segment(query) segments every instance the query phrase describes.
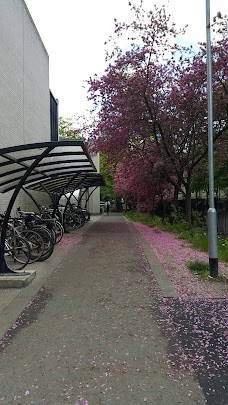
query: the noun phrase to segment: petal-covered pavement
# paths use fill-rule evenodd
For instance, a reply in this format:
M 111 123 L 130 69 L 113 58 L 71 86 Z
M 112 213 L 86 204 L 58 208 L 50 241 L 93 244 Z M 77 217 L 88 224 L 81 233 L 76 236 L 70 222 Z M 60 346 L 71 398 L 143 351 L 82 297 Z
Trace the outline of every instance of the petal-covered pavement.
M 112 213 L 108 216 L 104 215 L 86 228 L 83 234 L 68 235 L 58 249 L 66 249 L 66 254 L 59 263 L 49 260 L 46 271 L 54 266 L 51 276 L 44 279 L 42 287 L 29 299 L 20 316 L 13 320 L 12 306 L 21 302 L 24 294 L 28 296 L 31 286 L 21 291 L 11 304 L 12 325 L 1 340 L 0 355 L 0 403 L 23 405 L 65 405 L 141 405 L 146 403 L 150 405 L 206 405 L 228 405 L 227 374 L 227 301 L 224 286 L 199 282 L 184 266 L 185 261 L 191 254 L 189 247 L 171 236 L 135 223 L 136 230 L 145 238 L 159 259 L 178 292 L 178 298 L 164 298 L 153 273 L 153 269 L 132 229 L 132 225 L 120 215 Z M 1 321 L 7 314 L 7 308 L 1 312 Z
M 134 223 L 136 228 L 146 240 L 158 258 L 170 279 L 171 279 L 177 290 L 180 297 L 184 299 L 189 297 L 192 298 L 228 298 L 227 284 L 214 281 L 201 281 L 189 271 L 186 265 L 186 262 L 191 261 L 198 261 L 208 263 L 208 254 L 191 248 L 189 244 L 184 241 L 179 239 L 174 235 L 168 232 L 163 231 L 157 228 L 152 228 L 139 223 Z M 219 262 L 219 273 L 228 276 L 228 264 Z
M 167 274 L 178 291 L 180 299 L 164 299 L 157 290 L 157 299 L 153 304 L 157 309 L 157 321 L 170 341 L 167 363 L 171 373 L 173 368 L 179 367 L 181 371 L 186 370 L 197 376 L 205 389 L 205 395 L 208 404 L 228 404 L 227 390 L 228 350 L 228 317 L 227 304 L 228 292 L 227 283 L 214 281 L 200 280 L 190 272 L 185 262 L 197 260 L 204 262 L 208 262 L 208 254 L 195 250 L 187 243 L 179 239 L 173 234 L 155 228 L 151 228 L 140 223 L 134 223 L 135 227 L 145 239 L 163 266 Z M 226 263 L 219 263 L 219 273 L 228 276 L 228 268 Z

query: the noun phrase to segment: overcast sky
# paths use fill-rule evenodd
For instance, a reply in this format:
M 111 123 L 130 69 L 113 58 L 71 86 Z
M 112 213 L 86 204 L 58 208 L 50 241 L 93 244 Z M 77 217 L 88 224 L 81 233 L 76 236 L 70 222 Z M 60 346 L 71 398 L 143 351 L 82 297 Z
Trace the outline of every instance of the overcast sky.
M 86 114 L 89 107 L 86 97 L 86 90 L 83 82 L 96 74 L 101 75 L 105 68 L 105 58 L 104 43 L 114 31 L 114 18 L 123 21 L 132 20 L 128 4 L 130 0 L 25 0 L 27 6 L 42 39 L 49 56 L 50 88 L 55 97 L 59 100 L 59 114 L 65 116 L 78 116 Z M 206 39 L 205 9 L 206 11 L 205 0 L 170 0 L 168 5 L 168 0 L 144 0 L 144 7 L 148 10 L 155 4 L 159 5 L 166 4 L 174 22 L 180 27 L 189 24 L 184 40 L 193 44 Z M 210 0 L 211 18 L 220 11 L 224 14 L 228 14 L 228 0 Z M 132 3 L 138 4 L 139 0 L 132 0 Z

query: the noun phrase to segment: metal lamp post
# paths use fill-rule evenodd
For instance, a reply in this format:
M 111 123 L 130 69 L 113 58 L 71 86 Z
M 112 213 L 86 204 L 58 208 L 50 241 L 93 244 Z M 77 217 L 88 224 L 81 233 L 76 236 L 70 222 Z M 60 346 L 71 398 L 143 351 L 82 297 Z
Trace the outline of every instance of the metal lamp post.
M 217 231 L 217 215 L 215 207 L 214 198 L 214 175 L 213 152 L 213 111 L 212 88 L 211 47 L 211 41 L 210 18 L 210 0 L 206 0 L 206 32 L 207 54 L 207 94 L 208 116 L 208 159 L 209 181 L 209 198 L 208 221 L 208 242 L 209 262 L 210 276 L 214 278 L 218 276 L 218 254 Z

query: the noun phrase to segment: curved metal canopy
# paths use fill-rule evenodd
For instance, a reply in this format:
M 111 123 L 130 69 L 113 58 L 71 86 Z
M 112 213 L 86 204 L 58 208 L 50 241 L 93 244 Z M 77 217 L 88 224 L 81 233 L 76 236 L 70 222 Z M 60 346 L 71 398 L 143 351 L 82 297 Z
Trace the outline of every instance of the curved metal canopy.
M 74 171 L 74 176 L 65 175 L 57 176 L 59 177 L 54 176 L 51 178 L 44 179 L 43 181 L 38 181 L 27 185 L 26 189 L 37 191 L 46 191 L 49 193 L 63 194 L 71 192 L 77 189 L 89 188 L 92 187 L 105 186 L 105 183 L 103 177 L 100 173 L 86 172 L 77 173 L 76 176 Z
M 13 205 L 19 192 L 23 188 L 28 188 L 41 191 L 55 192 L 60 195 L 64 192 L 72 191 L 73 187 L 78 188 L 96 187 L 102 183 L 102 176 L 96 173 L 96 169 L 85 147 L 84 143 L 80 140 L 70 141 L 47 142 L 23 145 L 0 149 L 0 193 L 4 193 L 13 190 L 13 193 L 9 202 L 4 218 L 1 232 L 0 249 L 0 275 L 15 273 L 7 267 L 4 257 L 4 251 L 7 225 Z
M 96 169 L 90 157 L 85 148 L 83 141 L 78 140 L 76 141 L 64 141 L 40 143 L 15 146 L 8 148 L 0 149 L 0 192 L 4 193 L 14 189 L 18 184 L 23 176 L 26 175 L 26 179 L 22 184 L 26 187 L 35 182 L 37 183 L 59 177 L 73 177 L 75 174 L 80 173 L 96 172 Z M 31 172 L 27 172 L 31 167 L 34 166 Z

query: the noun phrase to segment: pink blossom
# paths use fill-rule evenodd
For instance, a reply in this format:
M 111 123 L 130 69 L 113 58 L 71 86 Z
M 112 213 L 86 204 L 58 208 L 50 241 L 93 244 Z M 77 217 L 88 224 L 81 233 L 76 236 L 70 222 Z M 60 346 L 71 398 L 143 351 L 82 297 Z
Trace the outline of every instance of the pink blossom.
M 189 244 L 179 239 L 172 234 L 161 230 L 157 228 L 151 228 L 140 223 L 134 223 L 135 227 L 142 235 L 148 243 L 155 254 L 161 263 L 165 271 L 173 283 L 181 298 L 193 297 L 196 298 L 220 298 L 227 297 L 227 293 L 226 286 L 220 283 L 213 283 L 208 280 L 204 281 L 200 281 L 197 277 L 192 274 L 185 264 L 189 261 L 197 261 L 208 262 L 208 255 L 205 253 L 191 248 Z M 221 274 L 228 275 L 228 268 L 225 263 L 219 262 L 219 271 Z

